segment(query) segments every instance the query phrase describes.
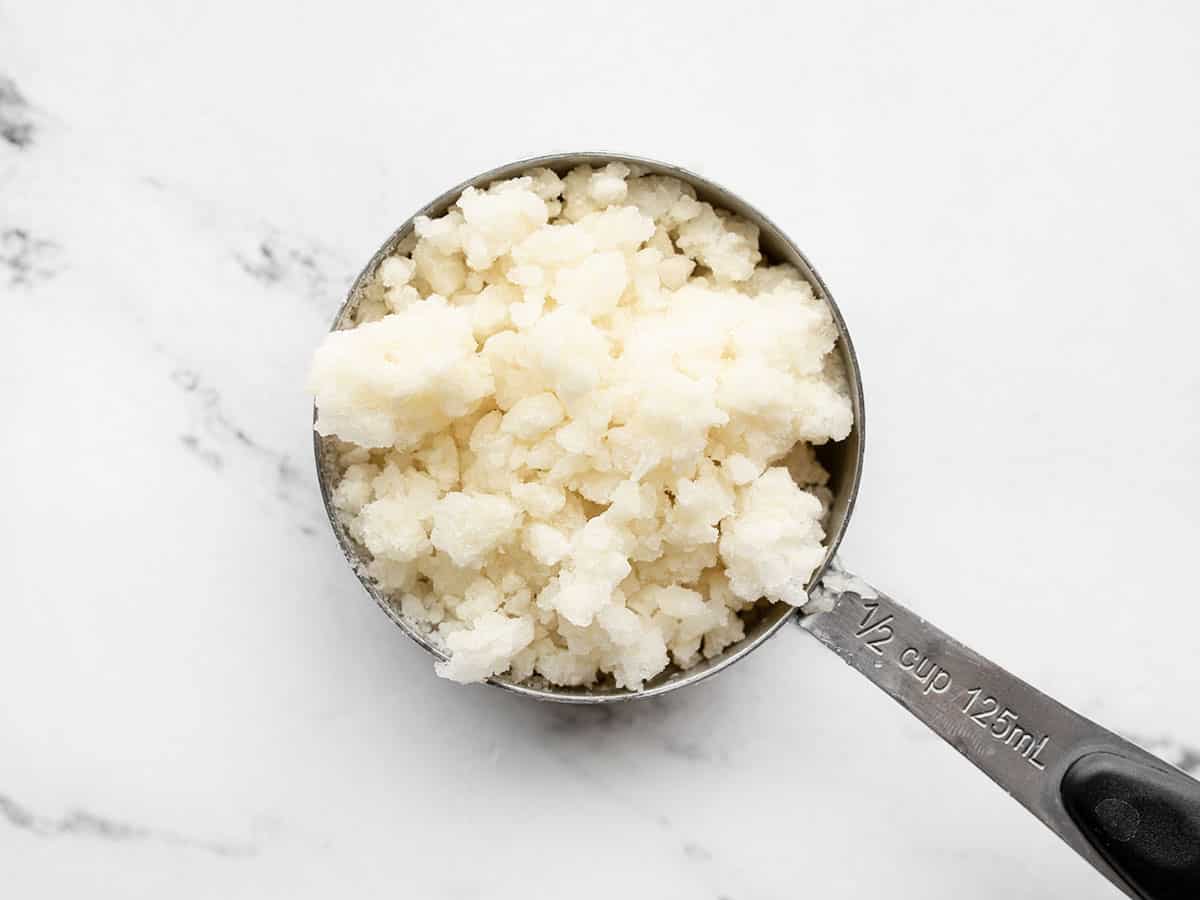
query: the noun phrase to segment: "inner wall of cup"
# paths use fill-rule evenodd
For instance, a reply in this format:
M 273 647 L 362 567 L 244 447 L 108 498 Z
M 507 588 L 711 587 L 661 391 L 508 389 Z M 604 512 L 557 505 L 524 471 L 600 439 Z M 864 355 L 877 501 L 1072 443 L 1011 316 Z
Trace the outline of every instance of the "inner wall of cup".
M 694 174 L 658 162 L 611 154 L 584 153 L 538 158 L 510 164 L 480 175 L 446 192 L 415 215 L 435 217 L 444 213 L 467 185 L 483 186 L 542 165 L 561 174 L 580 164 L 603 165 L 613 161 L 632 163 L 652 172 L 676 177 L 693 185 L 699 198 L 756 223 L 760 229 L 760 248 L 769 263 L 792 263 L 831 307 L 840 335 L 837 347 L 846 371 L 853 403 L 854 427 L 846 440 L 817 447 L 817 456 L 829 472 L 834 499 L 829 518 L 825 566 L 835 553 L 852 510 L 861 471 L 863 423 L 862 397 L 857 361 L 841 315 L 820 278 L 807 260 L 776 226 L 740 198 Z M 711 675 L 750 652 L 778 630 L 795 610 L 785 604 L 761 602 L 751 613 L 742 615 L 747 619 L 746 636 L 719 655 L 684 671 L 671 666 L 636 693 L 610 687 L 588 689 L 553 686 L 535 679 L 518 684 L 501 675 L 491 681 L 498 686 L 541 699 L 588 702 L 653 696 Z M 370 554 L 348 534 L 330 503 L 331 492 L 339 477 L 332 440 L 316 437 L 315 445 L 319 478 L 333 530 L 344 552 L 367 591 L 402 630 L 428 651 L 444 659 L 444 650 L 400 613 L 398 600 L 381 591 L 365 573 Z M 359 275 L 333 325 L 334 329 L 349 327 L 363 287 L 372 279 L 378 266 L 413 229 L 410 218 L 383 245 Z

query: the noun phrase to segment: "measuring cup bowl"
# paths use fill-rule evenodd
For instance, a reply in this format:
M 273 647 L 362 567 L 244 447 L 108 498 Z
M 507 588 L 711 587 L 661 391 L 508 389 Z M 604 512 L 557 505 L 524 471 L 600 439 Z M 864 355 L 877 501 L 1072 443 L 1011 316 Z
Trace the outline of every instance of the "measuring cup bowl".
M 717 183 L 674 165 L 631 155 L 601 152 L 582 152 L 548 155 L 521 160 L 481 173 L 450 189 L 406 220 L 383 244 L 356 278 L 332 325 L 335 330 L 352 326 L 354 312 L 382 260 L 410 235 L 418 216 L 438 217 L 446 212 L 466 187 L 482 187 L 541 166 L 562 174 L 579 165 L 603 166 L 617 161 L 650 173 L 672 176 L 692 186 L 701 200 L 730 211 L 756 225 L 760 231 L 760 249 L 768 262 L 792 264 L 808 280 L 817 296 L 829 304 L 839 335 L 835 350 L 845 372 L 852 403 L 854 426 L 846 439 L 817 447 L 817 456 L 830 474 L 829 486 L 834 496 L 827 525 L 826 557 L 809 581 L 813 585 L 834 557 L 850 518 L 859 486 L 864 450 L 864 406 L 859 366 L 843 317 L 815 268 L 784 232 L 756 208 Z M 763 604 L 746 616 L 746 636 L 715 657 L 686 670 L 670 667 L 637 692 L 613 687 L 586 688 L 554 686 L 538 678 L 518 683 L 503 674 L 489 679 L 491 685 L 536 699 L 580 704 L 609 703 L 657 696 L 702 681 L 740 660 L 780 630 L 793 616 L 796 609 L 783 603 Z M 333 439 L 314 434 L 318 479 L 329 521 L 342 549 L 368 593 L 401 630 L 438 659 L 445 659 L 445 651 L 400 612 L 399 598 L 387 595 L 365 573 L 370 554 L 351 537 L 334 508 L 331 497 L 339 476 Z

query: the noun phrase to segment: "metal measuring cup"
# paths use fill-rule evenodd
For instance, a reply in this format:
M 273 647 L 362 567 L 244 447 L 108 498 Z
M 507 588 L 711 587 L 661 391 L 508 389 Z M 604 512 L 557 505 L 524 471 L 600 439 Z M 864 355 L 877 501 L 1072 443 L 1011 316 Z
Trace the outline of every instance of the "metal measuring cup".
M 814 601 L 799 617 L 800 625 L 916 716 L 1017 800 L 1126 894 L 1142 900 L 1198 900 L 1200 896 L 1200 784 L 1171 765 L 1065 707 L 963 645 L 838 566 L 834 558 L 853 509 L 862 471 L 865 420 L 860 371 L 846 325 L 825 284 L 799 249 L 763 214 L 719 185 L 676 166 L 627 155 L 594 152 L 552 155 L 522 160 L 479 174 L 442 194 L 399 227 L 363 268 L 335 319 L 333 329 L 352 327 L 355 310 L 382 260 L 410 235 L 417 216 L 442 216 L 468 185 L 480 187 L 543 166 L 562 173 L 580 164 L 599 166 L 616 161 L 682 180 L 695 188 L 698 197 L 753 222 L 760 228 L 760 247 L 767 260 L 794 265 L 830 307 L 840 335 L 837 345 L 852 399 L 855 426 L 846 440 L 817 448 L 834 496 L 827 524 L 827 554 L 808 584 Z M 706 679 L 746 656 L 793 619 L 796 609 L 780 603 L 756 609 L 748 621 L 745 638 L 714 658 L 685 671 L 668 669 L 637 693 L 613 688 L 565 688 L 538 681 L 516 683 L 502 675 L 489 680 L 497 687 L 537 699 L 582 704 L 609 703 L 660 695 Z M 334 440 L 314 435 L 318 479 L 330 523 L 342 549 L 366 590 L 402 631 L 436 657 L 446 659 L 445 651 L 401 614 L 398 598 L 387 596 L 365 573 L 370 554 L 347 533 L 331 502 L 339 474 Z

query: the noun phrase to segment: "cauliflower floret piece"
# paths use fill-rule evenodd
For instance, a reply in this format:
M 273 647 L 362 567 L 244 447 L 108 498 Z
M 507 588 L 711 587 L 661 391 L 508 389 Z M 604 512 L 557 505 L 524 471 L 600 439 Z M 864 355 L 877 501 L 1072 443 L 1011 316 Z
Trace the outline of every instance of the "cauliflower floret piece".
M 315 395 L 318 409 L 317 430 L 366 447 L 414 447 L 427 435 L 448 427 L 452 420 L 471 412 L 495 389 L 487 361 L 478 355 L 468 313 L 448 306 L 441 297 L 432 297 L 401 312 L 349 330 L 330 333 L 315 355 L 308 385 Z
M 385 591 L 399 593 L 411 591 L 415 588 L 418 570 L 418 564 L 379 557 L 371 560 L 367 567 L 367 575 L 378 584 L 379 588 Z
M 535 323 L 541 316 L 545 308 L 546 294 L 544 287 L 527 287 L 523 292 L 523 298 L 521 302 L 510 307 L 510 318 L 515 326 L 523 330 L 527 329 Z
M 597 386 L 610 367 L 608 340 L 586 317 L 570 309 L 559 309 L 544 316 L 528 331 L 528 344 L 531 354 L 546 381 L 562 399 L 568 402 L 585 394 Z
M 721 475 L 719 470 L 709 464 L 694 478 L 679 478 L 674 485 L 675 501 L 667 517 L 665 531 L 666 539 L 679 546 L 690 546 L 715 543 L 718 537 L 717 524 L 734 511 L 735 497 L 732 485 Z
M 571 545 L 569 538 L 560 530 L 550 525 L 540 522 L 531 524 L 524 532 L 523 539 L 524 546 L 539 563 L 552 567 L 568 555 Z
M 602 169 L 591 173 L 588 188 L 589 195 L 597 204 L 603 207 L 619 202 L 625 198 L 627 191 L 625 179 L 629 174 L 629 167 L 622 163 L 614 162 L 607 165 Z
M 363 507 L 357 520 L 359 537 L 374 557 L 404 562 L 410 562 L 429 552 L 430 544 L 426 530 L 419 519 L 408 506 L 402 498 L 385 497 L 374 501 Z
M 377 321 L 389 312 L 398 313 L 423 299 L 420 292 L 410 284 L 400 286 L 387 289 L 384 296 L 385 309 L 381 311 L 379 315 L 373 315 L 370 321 Z
M 435 626 L 445 619 L 445 610 L 443 605 L 427 593 L 420 593 L 406 592 L 401 597 L 400 606 L 402 615 L 424 627 L 423 631 L 431 626 Z
M 821 444 L 831 439 L 837 441 L 847 437 L 853 425 L 853 415 L 851 401 L 844 388 L 830 382 L 826 377 L 810 376 L 798 381 L 794 399 L 799 429 L 795 439 Z
M 487 554 L 500 544 L 512 538 L 518 525 L 520 511 L 510 500 L 496 496 L 453 492 L 444 496 L 434 508 L 431 541 L 435 548 L 447 554 L 458 567 L 479 568 L 483 563 Z
M 348 466 L 333 493 L 333 505 L 344 514 L 357 515 L 365 505 L 372 500 L 371 482 L 379 473 L 378 467 L 368 463 L 359 463 Z
M 542 374 L 533 364 L 526 337 L 513 331 L 503 331 L 488 339 L 484 344 L 482 354 L 488 363 L 494 379 L 494 392 L 497 406 L 502 410 L 508 410 L 520 400 L 527 396 L 545 391 L 546 387 Z
M 670 290 L 678 290 L 685 284 L 695 268 L 695 261 L 683 255 L 672 255 L 664 258 L 657 264 L 657 273 L 661 281 L 662 286 Z
M 457 485 L 460 475 L 460 466 L 458 449 L 451 434 L 442 432 L 429 439 L 413 456 L 414 460 L 422 465 L 427 473 L 434 478 L 442 490 L 449 490 Z
M 701 203 L 699 214 L 680 225 L 675 242 L 680 250 L 711 270 L 718 279 L 736 282 L 749 280 L 761 256 L 757 247 L 758 227 L 735 217 L 720 218 L 709 204 Z
M 706 633 L 723 625 L 730 616 L 729 610 L 718 602 L 708 601 L 697 591 L 677 585 L 664 586 L 650 586 L 643 590 L 643 601 L 658 607 L 660 614 L 655 616 L 655 620 L 667 633 L 667 644 L 677 665 L 685 668 L 695 663 L 700 653 L 701 643 Z
M 758 357 L 740 357 L 725 366 L 718 377 L 717 403 L 730 417 L 745 418 L 753 417 L 767 425 L 772 432 L 779 434 L 789 430 L 789 424 L 795 416 L 794 398 L 799 389 L 798 380 L 786 370 L 772 367 Z
M 758 478 L 762 473 L 765 467 L 763 463 L 756 461 L 741 453 L 731 454 L 725 461 L 723 467 L 732 484 L 740 486 L 748 484 Z
M 573 308 L 594 319 L 612 312 L 616 307 L 629 281 L 629 277 L 624 255 L 616 250 L 593 254 L 578 264 L 558 270 L 550 295 L 565 307 Z
M 699 213 L 699 207 L 695 200 L 695 191 L 691 186 L 673 177 L 657 175 L 646 175 L 629 179 L 627 183 L 627 198 L 630 204 L 636 207 L 642 214 L 665 227 L 675 227 Z
M 502 416 L 499 411 L 492 411 L 478 421 L 467 442 L 472 459 L 461 477 L 465 488 L 483 493 L 494 492 L 500 494 L 508 492 L 512 478 L 513 459 L 516 448 L 515 438 L 501 430 Z
M 632 207 L 610 207 L 602 212 L 590 214 L 579 222 L 579 227 L 583 228 L 593 239 L 595 250 L 601 251 L 612 250 L 620 250 L 625 253 L 632 253 L 655 234 L 655 222 Z
M 739 288 L 753 295 L 768 293 L 774 291 L 780 287 L 790 287 L 812 295 L 813 291 L 812 287 L 803 277 L 795 267 L 789 264 L 782 264 L 770 266 L 758 266 L 749 280 L 740 284 Z
M 416 267 L 412 259 L 404 256 L 393 255 L 384 259 L 379 268 L 378 279 L 384 289 L 383 295 L 387 308 L 394 313 L 422 299 L 420 293 L 409 283 L 415 275 Z
M 584 227 L 574 224 L 562 224 L 544 227 L 535 232 L 513 248 L 512 259 L 520 266 L 536 266 L 551 268 L 572 264 L 586 258 L 595 248 L 594 240 Z
M 503 600 L 502 592 L 493 582 L 486 577 L 480 576 L 471 582 L 467 587 L 462 600 L 454 610 L 455 617 L 462 621 L 470 623 L 498 609 Z
M 461 210 L 452 208 L 447 214 L 436 219 L 420 216 L 415 219 L 411 246 L 405 251 L 397 247 L 397 253 L 409 252 L 415 254 L 416 249 L 422 242 L 444 255 L 460 254 L 462 249 L 460 233 L 464 220 Z
M 593 656 L 578 653 L 566 648 L 559 648 L 551 644 L 536 658 L 535 671 L 554 684 L 566 686 L 582 686 L 594 684 L 599 676 L 597 661 Z
M 384 259 L 380 265 L 378 276 L 383 285 L 389 288 L 407 285 L 415 274 L 415 265 L 409 257 L 393 255 Z
M 625 547 L 627 539 L 626 533 L 610 524 L 602 515 L 591 520 L 573 536 L 570 551 L 564 562 L 565 567 L 557 581 L 545 590 L 539 598 L 539 606 L 554 610 L 574 625 L 588 626 L 596 613 L 611 601 L 612 593 L 631 570 Z
M 504 414 L 501 426 L 503 431 L 525 441 L 531 441 L 539 437 L 562 421 L 564 414 L 562 405 L 553 393 L 546 392 L 525 397 L 517 402 Z
M 566 495 L 562 487 L 538 482 L 514 483 L 511 488 L 513 498 L 533 519 L 549 519 L 562 510 L 566 502 Z
M 547 168 L 537 168 L 529 171 L 525 175 L 530 179 L 530 189 L 539 197 L 545 201 L 555 201 L 561 195 L 563 188 L 563 183 L 560 177 L 553 171 Z
M 633 257 L 631 269 L 632 295 L 638 312 L 662 309 L 666 306 L 667 298 L 663 292 L 663 284 L 658 268 L 662 258 L 661 252 L 653 248 L 646 248 L 636 252 Z M 631 331 L 637 327 L 639 316 L 627 306 L 616 311 L 610 320 L 610 327 L 618 345 L 623 345 L 629 337 Z
M 672 369 L 644 370 L 640 377 L 640 399 L 635 414 L 627 424 L 611 430 L 608 436 L 610 446 L 629 466 L 633 477 L 640 478 L 664 460 L 681 460 L 702 454 L 709 429 L 727 423 L 729 415 L 716 404 L 716 385 L 709 379 L 692 379 Z
M 613 653 L 611 670 L 617 687 L 640 690 L 646 681 L 661 672 L 668 664 L 667 648 L 661 633 L 653 622 L 620 605 L 612 604 L 601 609 L 596 617 L 597 624 L 605 633 L 617 652 Z
M 446 252 L 440 249 L 438 243 L 433 240 L 421 238 L 413 252 L 416 276 L 424 280 L 435 293 L 445 296 L 449 296 L 461 290 L 465 284 L 467 272 L 465 263 L 459 251 Z
M 505 329 L 510 324 L 510 309 L 522 299 L 520 291 L 510 285 L 502 284 L 491 284 L 469 300 L 473 333 L 477 341 L 484 342 L 493 335 Z
M 597 211 L 608 204 L 598 202 L 591 190 L 594 171 L 588 166 L 579 166 L 569 172 L 564 178 L 562 217 L 573 223 L 587 215 Z
M 768 292 L 757 295 L 754 302 L 755 315 L 748 316 L 738 323 L 730 335 L 731 348 L 739 358 L 752 357 L 776 369 L 802 375 L 808 375 L 821 372 L 825 358 L 832 351 L 837 338 L 837 330 L 828 306 L 815 298 L 811 288 L 805 284 L 803 289 L 788 285 L 783 285 Z
M 545 201 L 532 190 L 532 178 L 524 177 L 494 184 L 484 192 L 469 186 L 458 199 L 464 222 L 460 230 L 460 239 L 468 266 L 477 271 L 488 269 L 502 255 L 508 252 L 512 247 L 548 221 L 548 214 Z
M 771 467 L 750 485 L 739 489 L 736 513 L 721 522 L 719 552 L 726 569 L 732 591 L 743 600 L 751 601 L 763 596 L 798 606 L 807 602 L 805 588 L 809 578 L 825 557 L 820 500 L 795 485 L 785 467 Z
M 446 645 L 451 659 L 436 664 L 437 673 L 442 677 L 462 683 L 481 681 L 500 673 L 509 667 L 513 657 L 534 640 L 534 623 L 530 617 L 509 618 L 500 612 L 492 611 L 475 620 L 470 628 L 455 631 L 446 637 Z

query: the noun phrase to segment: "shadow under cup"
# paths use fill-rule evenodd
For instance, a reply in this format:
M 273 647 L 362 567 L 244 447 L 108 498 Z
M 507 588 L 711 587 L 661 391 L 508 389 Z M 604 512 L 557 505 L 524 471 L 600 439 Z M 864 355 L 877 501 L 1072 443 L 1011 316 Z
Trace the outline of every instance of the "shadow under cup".
M 695 187 L 698 198 L 756 224 L 760 230 L 760 249 L 769 264 L 791 263 L 811 284 L 816 294 L 828 303 L 839 332 L 837 348 L 847 376 L 855 424 L 847 439 L 816 447 L 818 458 L 830 474 L 830 485 L 834 498 L 827 527 L 827 552 L 821 567 L 811 576 L 810 585 L 817 580 L 837 551 L 855 502 L 860 479 L 864 445 L 863 399 L 858 364 L 843 318 L 822 280 L 798 248 L 765 215 L 722 187 L 688 171 L 660 162 L 626 155 L 596 152 L 559 154 L 517 161 L 481 174 L 450 189 L 404 222 L 387 240 L 358 275 L 334 321 L 333 330 L 352 327 L 354 311 L 380 263 L 411 233 L 417 216 L 437 217 L 445 213 L 467 186 L 483 187 L 497 180 L 515 177 L 532 168 L 545 167 L 562 174 L 579 165 L 602 166 L 614 161 L 635 165 L 647 172 L 675 177 Z M 488 680 L 494 686 L 537 699 L 571 703 L 602 703 L 655 696 L 692 684 L 718 672 L 745 656 L 778 631 L 795 611 L 785 603 L 762 600 L 751 610 L 742 614 L 747 635 L 717 656 L 684 671 L 671 666 L 636 692 L 601 684 L 591 689 L 550 686 L 538 677 L 516 684 L 503 675 Z M 436 657 L 443 660 L 447 654 L 400 611 L 399 599 L 381 590 L 365 573 L 371 555 L 347 533 L 332 504 L 332 492 L 341 476 L 336 461 L 336 440 L 313 433 L 318 478 L 328 518 L 341 548 L 366 590 L 402 631 Z

